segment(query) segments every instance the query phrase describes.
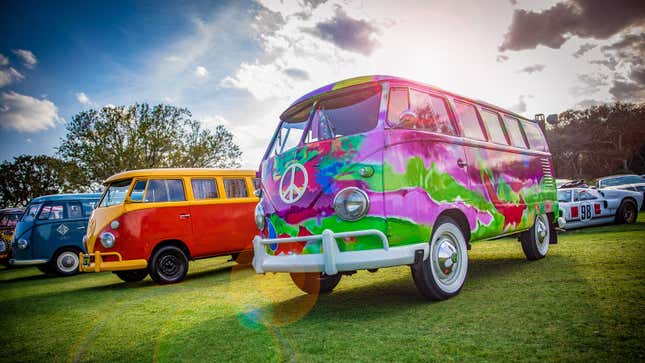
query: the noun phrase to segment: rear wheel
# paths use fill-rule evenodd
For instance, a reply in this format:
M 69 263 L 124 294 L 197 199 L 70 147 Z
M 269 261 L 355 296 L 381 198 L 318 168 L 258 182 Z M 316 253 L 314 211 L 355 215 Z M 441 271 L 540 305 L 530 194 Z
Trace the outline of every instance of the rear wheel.
M 315 294 L 319 293 L 322 294 L 331 292 L 338 284 L 342 276 L 340 273 L 333 275 L 327 275 L 323 273 L 290 273 L 291 278 L 295 285 L 304 292 L 308 294 Z
M 79 271 L 80 258 L 79 257 L 79 250 L 72 248 L 64 248 L 58 252 L 50 262 L 50 268 L 57 274 L 61 276 L 69 276 L 77 274 Z
M 466 240 L 462 231 L 456 222 L 450 217 L 442 216 L 437 221 L 433 230 L 430 245 L 428 258 L 419 262 L 411 267 L 413 279 L 421 295 L 430 300 L 445 300 L 459 293 L 465 281 L 468 267 L 468 258 Z
M 149 273 L 152 279 L 158 283 L 163 284 L 177 283 L 184 279 L 188 270 L 188 259 L 183 250 L 175 246 L 166 246 L 157 250 L 153 255 L 149 264 Z
M 537 260 L 545 257 L 549 249 L 550 235 L 550 231 L 548 218 L 546 214 L 541 214 L 536 217 L 534 225 L 527 231 L 523 232 L 520 236 L 521 245 L 527 259 L 532 260 Z
M 148 270 L 146 269 L 142 269 L 138 270 L 118 271 L 114 272 L 119 278 L 125 282 L 137 282 L 143 280 L 148 274 Z
M 616 222 L 621 223 L 630 224 L 635 223 L 637 217 L 637 213 L 636 206 L 632 201 L 628 200 L 624 200 L 621 204 L 617 212 L 616 217 Z

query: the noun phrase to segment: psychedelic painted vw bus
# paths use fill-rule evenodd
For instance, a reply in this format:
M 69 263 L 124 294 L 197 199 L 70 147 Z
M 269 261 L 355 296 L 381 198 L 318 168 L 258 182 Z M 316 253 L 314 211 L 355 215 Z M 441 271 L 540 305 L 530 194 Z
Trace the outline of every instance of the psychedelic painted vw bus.
M 388 266 L 409 265 L 417 288 L 424 297 L 435 301 L 457 295 L 465 282 L 471 243 L 507 235 L 517 235 L 527 259 L 534 260 L 545 257 L 550 243 L 557 243 L 554 225 L 558 207 L 550 153 L 539 124 L 507 110 L 416 82 L 389 76 L 370 76 L 346 80 L 325 86 L 298 99 L 281 115 L 279 125 L 261 163 L 261 200 L 256 209 L 256 223 L 261 232 L 254 240 L 254 267 L 257 273 L 288 272 L 297 286 L 307 293 L 330 292 L 343 276 L 364 268 L 371 271 Z
M 81 270 L 85 272 L 112 271 L 125 282 L 141 281 L 149 275 L 155 281 L 162 284 L 181 282 L 187 274 L 190 260 L 227 255 L 231 255 L 232 260 L 249 263 L 252 250 L 252 240 L 256 230 L 253 220 L 253 210 L 259 199 L 254 195 L 255 170 L 228 170 L 201 168 L 187 169 L 175 168 L 171 169 L 148 169 L 127 171 L 112 176 L 105 181 L 106 187 L 98 207 L 94 211 L 90 220 L 85 238 L 87 252 L 80 255 L 82 262 Z
M 34 198 L 27 207 L 21 219 L 16 226 L 12 243 L 13 256 L 9 261 L 14 266 L 36 266 L 43 272 L 53 272 L 62 276 L 68 276 L 78 273 L 79 267 L 79 252 L 84 251 L 82 242 L 91 212 L 98 202 L 100 194 L 89 194 L 62 194 L 43 196 Z

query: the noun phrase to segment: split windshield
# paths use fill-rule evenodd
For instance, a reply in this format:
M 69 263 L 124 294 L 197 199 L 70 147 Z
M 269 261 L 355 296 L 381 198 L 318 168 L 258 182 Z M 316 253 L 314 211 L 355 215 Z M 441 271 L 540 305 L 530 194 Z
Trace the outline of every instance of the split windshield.
M 34 204 L 30 204 L 25 213 L 23 214 L 22 221 L 26 222 L 30 222 L 34 220 L 39 211 L 39 210 L 42 205 L 42 203 L 38 203 Z
M 106 191 L 99 205 L 99 208 L 111 206 L 123 203 L 131 183 L 132 179 L 127 179 L 125 180 L 117 181 L 112 183 L 108 186 Z
M 278 155 L 298 145 L 305 132 L 308 132 L 303 142 L 308 143 L 361 133 L 374 129 L 377 126 L 381 91 L 380 85 L 366 88 L 338 91 L 319 99 L 313 99 L 297 106 L 286 112 L 287 116 L 282 120 L 277 133 L 270 148 L 271 152 L 266 156 Z

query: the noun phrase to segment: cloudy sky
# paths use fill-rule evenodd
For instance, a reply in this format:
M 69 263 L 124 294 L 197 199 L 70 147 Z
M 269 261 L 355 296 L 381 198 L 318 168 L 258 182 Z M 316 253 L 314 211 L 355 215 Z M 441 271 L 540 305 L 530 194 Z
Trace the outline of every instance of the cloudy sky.
M 255 169 L 282 110 L 301 95 L 326 84 L 359 75 L 386 74 L 410 78 L 505 107 L 529 117 L 618 100 L 643 102 L 645 98 L 645 6 L 642 1 L 568 0 L 539 1 L 517 0 L 456 1 L 302 0 L 255 0 L 175 2 L 141 1 L 34 2 L 36 1 L 0 1 L 0 158 L 7 161 L 20 154 L 53 154 L 72 115 L 84 109 L 138 102 L 168 103 L 187 108 L 208 127 L 222 124 L 231 129 L 244 152 L 243 166 Z

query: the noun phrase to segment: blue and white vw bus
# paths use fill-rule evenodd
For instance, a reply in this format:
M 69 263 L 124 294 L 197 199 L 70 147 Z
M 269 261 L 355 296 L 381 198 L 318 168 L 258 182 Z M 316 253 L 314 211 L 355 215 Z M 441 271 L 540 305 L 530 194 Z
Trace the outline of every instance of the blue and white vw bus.
M 39 197 L 32 200 L 16 227 L 12 241 L 13 257 L 9 262 L 15 266 L 37 266 L 42 272 L 54 272 L 63 276 L 77 274 L 79 265 L 79 252 L 86 252 L 83 240 L 90 215 L 100 199 L 101 194 L 59 194 Z

